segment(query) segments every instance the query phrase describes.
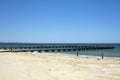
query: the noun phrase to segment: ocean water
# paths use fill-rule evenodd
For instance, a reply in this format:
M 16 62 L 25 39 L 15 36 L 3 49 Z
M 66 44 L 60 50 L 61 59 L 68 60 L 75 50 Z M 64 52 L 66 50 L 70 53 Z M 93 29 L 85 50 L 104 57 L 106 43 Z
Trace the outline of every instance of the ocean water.
M 94 50 L 80 51 L 78 53 L 80 55 L 84 55 L 97 56 L 101 56 L 102 54 L 103 53 L 105 57 L 119 57 L 120 59 L 120 44 L 111 44 L 111 46 L 114 46 L 114 49 L 110 49 L 98 50 Z M 77 54 L 77 52 L 63 52 L 64 54 L 75 55 Z
M 120 43 L 116 44 L 118 43 L 114 44 L 95 44 L 95 42 L 94 45 L 98 45 L 113 46 L 114 48 L 115 49 L 110 49 L 98 50 L 94 50 L 80 51 L 78 52 L 80 55 L 84 55 L 97 56 L 101 56 L 102 52 L 104 55 L 104 56 L 109 57 L 120 57 Z M 28 44 L 24 43 L 0 43 L 0 47 L 5 47 L 5 46 L 9 47 L 22 46 L 38 46 L 42 44 L 27 43 Z M 75 55 L 76 55 L 77 52 L 58 52 L 61 54 Z M 89 45 L 93 45 L 93 44 L 86 44 L 85 45 Z M 47 43 L 47 45 L 49 44 L 51 43 Z M 82 44 L 80 45 L 84 45 L 84 44 Z M 43 44 L 45 43 L 41 43 Z M 64 42 L 63 44 L 65 44 Z M 57 43 L 57 45 L 58 45 L 58 44 Z

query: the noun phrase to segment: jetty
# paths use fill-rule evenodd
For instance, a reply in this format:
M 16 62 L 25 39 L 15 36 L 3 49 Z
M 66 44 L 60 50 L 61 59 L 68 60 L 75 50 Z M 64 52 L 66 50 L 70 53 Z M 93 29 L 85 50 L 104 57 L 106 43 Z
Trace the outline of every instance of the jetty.
M 18 52 L 16 51 L 21 52 L 19 51 L 24 52 L 32 51 L 31 52 L 37 51 L 40 52 L 64 52 L 77 51 L 81 51 L 92 50 L 96 50 L 109 49 L 113 49 L 114 47 L 113 46 L 109 46 L 104 44 L 87 44 L 73 43 L 1 43 L 0 45 L 0 49 L 7 51 L 13 51 Z

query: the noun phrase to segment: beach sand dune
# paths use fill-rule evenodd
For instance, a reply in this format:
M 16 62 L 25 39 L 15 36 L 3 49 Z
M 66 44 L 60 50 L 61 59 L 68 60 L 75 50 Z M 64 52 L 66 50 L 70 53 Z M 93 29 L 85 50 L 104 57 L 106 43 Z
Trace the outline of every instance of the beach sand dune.
M 69 56 L 62 56 L 54 54 L 42 53 L 36 54 L 32 53 L 21 52 L 15 53 L 9 52 L 5 52 L 7 53 L 0 53 L 0 80 L 120 80 L 120 61 L 112 59 L 107 59 L 101 60 L 100 58 L 99 62 L 97 59 L 93 58 L 80 58 Z

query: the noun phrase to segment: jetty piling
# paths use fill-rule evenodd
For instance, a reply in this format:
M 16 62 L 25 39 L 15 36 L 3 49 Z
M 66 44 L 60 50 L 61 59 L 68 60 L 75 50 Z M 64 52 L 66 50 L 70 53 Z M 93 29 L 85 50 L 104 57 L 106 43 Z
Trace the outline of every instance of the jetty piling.
M 104 57 L 104 53 L 102 53 L 101 57 L 102 55 L 102 60 Z

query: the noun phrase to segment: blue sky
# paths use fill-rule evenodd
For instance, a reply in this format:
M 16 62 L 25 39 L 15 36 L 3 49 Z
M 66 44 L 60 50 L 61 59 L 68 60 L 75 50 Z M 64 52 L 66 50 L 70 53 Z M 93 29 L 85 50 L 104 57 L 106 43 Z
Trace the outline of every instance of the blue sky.
M 20 42 L 49 43 L 77 43 L 120 43 L 120 0 L 0 0 L 0 42 Z

